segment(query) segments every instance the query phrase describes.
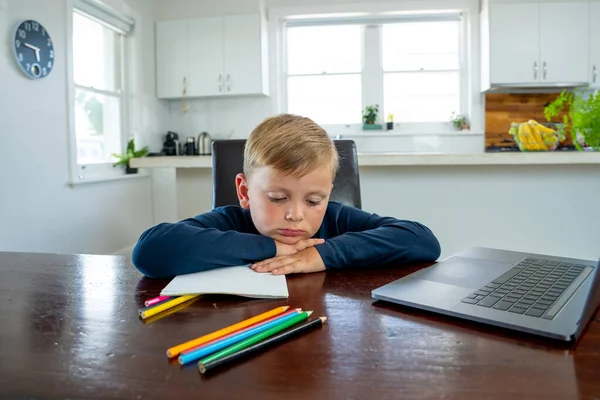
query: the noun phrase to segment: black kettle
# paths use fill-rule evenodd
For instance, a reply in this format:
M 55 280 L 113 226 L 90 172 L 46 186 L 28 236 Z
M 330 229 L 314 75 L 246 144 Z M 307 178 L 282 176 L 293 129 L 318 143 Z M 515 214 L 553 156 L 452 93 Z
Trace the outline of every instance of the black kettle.
M 197 144 L 198 155 L 211 155 L 212 138 L 211 137 L 207 132 L 203 132 L 199 134 Z

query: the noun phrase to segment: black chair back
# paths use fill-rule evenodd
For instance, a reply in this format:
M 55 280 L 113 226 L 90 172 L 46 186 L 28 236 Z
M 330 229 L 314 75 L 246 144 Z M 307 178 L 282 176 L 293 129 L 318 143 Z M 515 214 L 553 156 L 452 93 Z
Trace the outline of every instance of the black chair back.
M 213 208 L 226 205 L 239 205 L 235 184 L 235 178 L 237 174 L 243 172 L 243 158 L 246 139 L 238 139 L 234 140 L 216 140 L 212 142 Z M 340 167 L 335 179 L 332 193 L 330 199 L 360 209 L 361 205 L 360 185 L 357 150 L 353 140 L 334 140 L 340 159 Z

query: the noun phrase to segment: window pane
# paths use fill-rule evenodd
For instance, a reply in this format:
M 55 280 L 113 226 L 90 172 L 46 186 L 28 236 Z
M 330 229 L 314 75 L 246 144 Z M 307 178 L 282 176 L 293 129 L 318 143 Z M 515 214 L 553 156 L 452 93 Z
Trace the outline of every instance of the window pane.
M 115 91 L 120 90 L 120 43 L 121 35 L 97 22 L 77 13 L 73 13 L 73 63 L 74 79 L 76 84 L 104 90 Z
M 121 153 L 120 137 L 121 133 L 120 108 L 120 99 L 116 97 L 97 94 L 89 91 L 75 89 L 75 125 L 77 149 L 77 164 L 108 162 L 116 162 L 115 158 L 110 155 L 113 153 Z
M 361 77 L 359 73 L 350 75 L 320 76 L 301 76 L 288 78 L 288 112 L 308 117 L 320 124 L 348 124 L 361 122 Z
M 459 72 L 431 73 L 424 72 L 420 73 L 384 73 L 384 116 L 393 113 L 396 122 L 433 122 L 448 121 L 452 112 L 459 112 Z
M 287 67 L 289 75 L 300 74 L 338 73 L 355 72 L 361 72 L 361 37 L 362 27 L 353 25 L 351 26 L 328 26 L 306 27 L 292 27 L 287 29 Z
M 459 47 L 459 21 L 450 22 L 422 22 L 389 24 L 383 25 L 382 36 L 383 65 L 384 71 L 406 71 L 459 69 L 458 51 Z

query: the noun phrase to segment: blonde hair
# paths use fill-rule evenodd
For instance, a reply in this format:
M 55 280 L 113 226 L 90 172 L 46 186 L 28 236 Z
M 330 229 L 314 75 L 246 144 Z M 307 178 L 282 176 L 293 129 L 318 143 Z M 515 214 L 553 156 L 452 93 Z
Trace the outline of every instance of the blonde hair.
M 308 173 L 317 166 L 326 163 L 331 165 L 333 177 L 334 179 L 338 169 L 338 155 L 335 145 L 324 129 L 308 118 L 290 114 L 280 114 L 266 119 L 255 128 L 250 135 L 245 145 L 244 156 L 244 173 L 248 179 L 254 170 L 261 167 L 268 166 L 282 173 L 297 177 L 301 177 Z

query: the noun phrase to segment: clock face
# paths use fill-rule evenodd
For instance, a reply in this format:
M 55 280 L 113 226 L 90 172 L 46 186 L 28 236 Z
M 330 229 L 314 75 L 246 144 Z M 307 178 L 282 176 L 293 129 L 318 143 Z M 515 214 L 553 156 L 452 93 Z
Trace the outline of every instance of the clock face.
M 38 79 L 46 77 L 51 71 L 54 65 L 55 55 L 52 41 L 48 33 L 40 23 L 32 20 L 26 20 L 19 24 L 15 32 L 13 46 L 15 50 L 16 61 L 22 71 L 31 79 Z

